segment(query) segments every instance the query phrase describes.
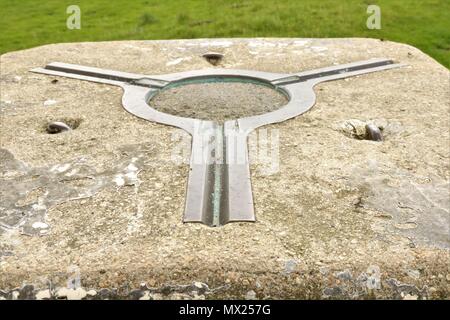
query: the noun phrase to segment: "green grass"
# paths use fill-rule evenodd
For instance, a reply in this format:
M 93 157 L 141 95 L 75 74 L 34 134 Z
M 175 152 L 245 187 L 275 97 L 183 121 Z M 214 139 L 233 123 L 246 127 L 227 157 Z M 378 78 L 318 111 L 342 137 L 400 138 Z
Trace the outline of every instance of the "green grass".
M 380 38 L 410 44 L 419 48 L 447 67 L 450 67 L 450 0 L 351 0 L 347 1 L 325 0 L 290 0 L 279 1 L 257 0 L 116 0 L 42 0 L 0 0 L 0 53 L 51 43 L 68 42 L 135 39 L 167 39 L 233 37 L 359 37 Z M 366 26 L 367 15 L 366 11 L 368 4 L 376 4 L 381 7 L 382 17 L 382 30 L 369 30 Z M 81 7 L 81 30 L 70 30 L 66 28 L 66 7 L 75 3 Z

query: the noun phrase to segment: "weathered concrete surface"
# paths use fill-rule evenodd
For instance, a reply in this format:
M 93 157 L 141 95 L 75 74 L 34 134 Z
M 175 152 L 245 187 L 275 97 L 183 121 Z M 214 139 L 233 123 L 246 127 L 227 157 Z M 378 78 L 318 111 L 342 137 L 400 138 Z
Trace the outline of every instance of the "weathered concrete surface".
M 235 119 L 263 114 L 280 108 L 285 105 L 288 101 L 287 97 L 283 94 L 266 86 L 249 83 L 203 83 L 199 84 L 190 84 L 164 90 L 160 92 L 150 100 L 149 104 L 155 109 L 162 112 L 179 116 L 207 120 L 212 120 L 221 123 L 225 121 Z
M 213 298 L 224 297 L 247 298 L 449 298 L 450 275 L 449 258 L 449 71 L 415 48 L 401 44 L 364 39 L 251 39 L 225 40 L 139 41 L 50 45 L 1 55 L 1 125 L 0 298 Z M 218 67 L 280 72 L 291 72 L 377 57 L 391 58 L 410 66 L 339 81 L 324 83 L 316 87 L 317 103 L 307 114 L 267 128 L 280 130 L 280 171 L 270 175 L 261 163 L 251 166 L 257 223 L 234 223 L 218 228 L 181 223 L 188 166 L 171 161 L 171 154 L 177 142 L 171 140 L 173 128 L 141 120 L 125 112 L 121 105 L 121 88 L 30 73 L 29 69 L 58 61 L 140 73 L 156 74 L 212 67 L 200 56 L 207 51 L 218 51 L 225 55 Z M 362 140 L 361 125 L 368 122 L 383 126 L 384 142 Z M 45 127 L 49 122 L 62 120 L 79 127 L 72 131 L 54 135 L 46 134 Z

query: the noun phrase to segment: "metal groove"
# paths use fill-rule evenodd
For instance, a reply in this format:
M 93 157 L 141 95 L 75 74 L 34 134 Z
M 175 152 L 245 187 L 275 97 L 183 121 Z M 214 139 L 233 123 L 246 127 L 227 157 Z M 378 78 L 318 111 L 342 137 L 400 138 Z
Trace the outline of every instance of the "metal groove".
M 303 82 L 308 80 L 320 78 L 333 75 L 346 73 L 372 68 L 393 64 L 393 60 L 383 60 L 379 61 L 357 65 L 353 65 L 346 67 L 339 67 L 335 69 L 328 70 L 315 72 L 309 74 L 305 74 L 301 75 L 301 74 L 286 78 L 278 79 L 272 81 L 273 84 L 278 85 L 285 85 L 294 83 L 299 82 Z
M 225 189 L 224 182 L 225 184 L 224 175 L 224 167 L 225 165 L 223 159 L 225 150 L 223 133 L 224 131 L 223 125 L 219 125 L 216 130 L 215 141 L 216 141 L 216 145 L 214 157 L 215 157 L 214 172 L 214 180 L 213 205 L 213 218 L 212 225 L 216 226 L 220 225 L 220 217 L 222 206 L 222 194 L 224 187 Z

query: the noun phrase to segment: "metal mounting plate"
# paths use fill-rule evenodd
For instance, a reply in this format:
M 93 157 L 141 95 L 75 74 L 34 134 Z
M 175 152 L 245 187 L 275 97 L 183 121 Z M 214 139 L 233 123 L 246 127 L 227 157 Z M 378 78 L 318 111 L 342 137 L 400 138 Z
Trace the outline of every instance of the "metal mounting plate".
M 219 69 L 207 69 L 160 75 L 144 75 L 62 63 L 51 63 L 44 67 L 31 70 L 32 72 L 78 79 L 119 86 L 125 90 L 122 99 L 123 107 L 129 112 L 143 119 L 177 127 L 186 131 L 193 136 L 190 170 L 183 222 L 198 222 L 213 226 L 221 225 L 235 221 L 255 221 L 247 147 L 247 137 L 250 132 L 261 126 L 286 120 L 308 111 L 315 103 L 314 86 L 319 83 L 404 66 L 387 59 L 373 59 L 290 74 L 274 73 L 245 70 Z M 231 120 L 221 124 L 211 121 L 180 117 L 160 112 L 150 107 L 148 101 L 161 89 L 194 81 L 202 82 L 212 78 L 237 78 L 246 81 L 255 81 L 281 91 L 289 98 L 289 102 L 280 109 L 260 115 Z

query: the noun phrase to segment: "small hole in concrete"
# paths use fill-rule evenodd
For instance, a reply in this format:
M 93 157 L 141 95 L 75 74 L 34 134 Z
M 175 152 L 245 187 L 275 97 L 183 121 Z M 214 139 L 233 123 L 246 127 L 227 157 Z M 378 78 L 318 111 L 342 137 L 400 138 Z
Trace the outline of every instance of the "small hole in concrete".
M 164 89 L 159 92 L 150 99 L 149 105 L 158 111 L 182 117 L 193 118 L 204 120 L 210 120 L 219 122 L 246 117 L 264 114 L 278 109 L 285 105 L 288 101 L 287 95 L 266 84 L 245 82 L 237 80 L 228 79 L 219 81 L 210 81 L 203 79 L 204 83 L 185 83 Z
M 64 132 L 73 130 L 77 128 L 78 128 L 82 121 L 82 119 L 76 118 L 63 118 L 55 120 L 46 122 L 44 126 L 44 130 L 43 131 L 49 134 L 56 134 Z
M 210 64 L 214 65 L 214 66 L 219 64 L 219 63 L 223 58 L 223 54 L 216 52 L 207 52 L 202 55 Z

